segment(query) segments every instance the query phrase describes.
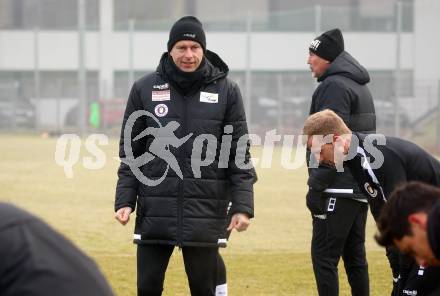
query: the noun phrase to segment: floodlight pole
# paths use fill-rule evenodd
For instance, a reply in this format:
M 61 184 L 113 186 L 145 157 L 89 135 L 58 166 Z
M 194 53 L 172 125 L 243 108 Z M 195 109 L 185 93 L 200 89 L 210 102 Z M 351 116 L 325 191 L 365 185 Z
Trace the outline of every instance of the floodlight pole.
M 252 82 L 251 75 L 251 46 L 252 24 L 252 13 L 249 11 L 247 15 L 246 28 L 246 56 L 245 65 L 246 69 L 245 74 L 245 109 L 247 121 L 250 129 L 252 123 L 251 104 L 251 86 Z

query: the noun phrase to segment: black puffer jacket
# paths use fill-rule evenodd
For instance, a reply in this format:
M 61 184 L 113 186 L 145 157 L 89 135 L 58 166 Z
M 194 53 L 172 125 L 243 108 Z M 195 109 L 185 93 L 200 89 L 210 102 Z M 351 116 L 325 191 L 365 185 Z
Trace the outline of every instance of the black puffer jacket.
M 155 136 L 148 135 L 137 141 L 132 140 L 146 128 L 159 127 L 157 122 L 164 126 L 173 121 L 180 124 L 174 133 L 177 138 L 181 139 L 188 135 L 193 135 L 179 147 L 167 146 L 172 155 L 165 160 L 157 156 L 141 167 L 142 174 L 150 179 L 165 178 L 156 186 L 148 186 L 139 181 L 127 164 L 121 163 L 118 173 L 119 178 L 116 191 L 115 210 L 128 206 L 134 209 L 137 203 L 135 234 L 135 243 L 169 244 L 183 246 L 211 246 L 224 245 L 225 238 L 228 203 L 232 202 L 229 214 L 246 213 L 253 218 L 253 184 L 257 179 L 253 168 L 238 168 L 235 161 L 238 140 L 248 133 L 243 103 L 238 86 L 226 77 L 229 70 L 227 66 L 215 53 L 207 51 L 205 55 L 206 61 L 202 84 L 200 90 L 184 96 L 177 91 L 174 83 L 167 78 L 165 66 L 169 55 L 165 52 L 155 73 L 147 75 L 135 82 L 128 100 L 123 122 L 120 145 L 120 158 L 125 160 L 124 141 L 124 130 L 128 118 L 134 111 L 145 110 L 155 115 L 156 119 L 144 116 L 135 121 L 131 135 L 134 158 L 148 152 L 156 153 L 149 150 L 154 140 L 167 141 L 167 136 L 159 134 Z M 209 154 L 216 157 L 211 164 L 201 167 L 201 177 L 196 177 L 191 165 L 191 157 L 195 138 L 204 133 L 215 137 L 212 146 L 203 141 L 202 160 Z M 233 127 L 231 145 L 229 157 L 219 160 L 222 137 L 231 137 L 225 134 L 224 129 L 228 124 Z M 250 160 L 249 145 L 243 140 L 238 153 L 246 164 Z M 184 179 L 178 176 L 172 167 L 167 165 L 175 157 Z M 194 146 L 200 147 L 200 143 Z
M 0 256 L 1 260 L 0 269 L 0 294 L 4 296 L 29 295 L 40 296 L 55 295 L 78 296 L 110 296 L 114 295 L 108 283 L 94 262 L 68 240 L 55 231 L 40 219 L 10 204 L 0 203 Z
M 338 114 L 352 131 L 366 133 L 375 133 L 376 127 L 376 120 L 374 104 L 371 94 L 366 84 L 371 80 L 366 69 L 362 66 L 348 53 L 344 51 L 332 62 L 326 72 L 318 78 L 319 85 L 313 94 L 310 112 L 312 114 L 329 108 Z M 339 194 L 338 196 L 350 198 L 362 199 L 366 198 L 351 175 L 348 168 L 344 166 L 344 173 L 333 173 L 337 175 L 329 177 L 329 170 L 313 169 L 309 170 L 310 177 L 308 183 L 312 191 L 316 187 L 322 189 L 323 184 L 327 184 L 329 189 L 353 189 L 353 194 Z

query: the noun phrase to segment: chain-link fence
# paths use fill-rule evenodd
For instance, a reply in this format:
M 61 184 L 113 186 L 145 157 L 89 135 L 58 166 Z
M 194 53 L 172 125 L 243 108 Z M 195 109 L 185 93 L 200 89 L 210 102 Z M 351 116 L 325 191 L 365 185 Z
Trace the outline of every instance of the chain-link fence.
M 401 34 L 414 34 L 414 1 L 389 1 L 377 6 L 361 0 L 357 5 L 330 5 L 332 1 L 315 1 L 313 6 L 306 1 L 298 1 L 296 5 L 288 1 L 256 1 L 252 9 L 245 10 L 245 4 L 237 4 L 233 1 L 226 1 L 221 6 L 210 1 L 159 1 L 63 0 L 1 0 L 0 5 L 0 35 L 4 36 L 0 42 L 8 42 L 8 38 L 20 38 L 18 52 L 31 45 L 35 49 L 27 61 L 17 61 L 18 66 L 13 69 L 0 67 L 0 128 L 63 132 L 68 131 L 78 131 L 82 128 L 91 131 L 118 132 L 130 87 L 133 81 L 155 69 L 141 67 L 133 58 L 133 36 L 147 32 L 155 32 L 166 35 L 173 22 L 183 14 L 193 13 L 200 17 L 207 33 L 241 34 L 251 39 L 255 34 L 266 33 L 268 50 L 276 54 L 277 49 L 270 46 L 271 33 L 308 34 L 315 35 L 327 29 L 338 27 L 344 32 L 364 34 L 370 32 L 377 34 L 386 33 L 397 37 Z M 298 133 L 308 113 L 312 94 L 317 85 L 304 63 L 304 68 L 287 69 L 276 67 L 272 69 L 255 69 L 249 61 L 240 70 L 233 66 L 229 76 L 238 83 L 243 93 L 252 131 L 259 133 L 275 128 L 281 133 Z M 439 143 L 439 83 L 435 80 L 417 80 L 414 76 L 414 69 L 397 65 L 395 69 L 377 67 L 369 70 L 371 78 L 370 88 L 375 100 L 378 130 L 385 133 L 417 138 L 434 147 Z M 118 38 L 128 44 L 126 66 L 105 66 L 101 59 L 111 50 L 105 47 L 107 40 Z M 65 61 L 56 49 L 58 45 L 72 40 L 83 41 L 71 43 L 79 48 L 66 47 L 70 53 L 65 57 L 75 57 L 75 61 Z M 45 51 L 51 51 L 44 58 L 59 59 L 64 66 L 52 69 L 42 66 L 45 61 L 40 58 Z M 42 46 L 46 38 L 52 38 L 53 48 Z M 245 56 L 252 56 L 254 48 L 247 47 Z

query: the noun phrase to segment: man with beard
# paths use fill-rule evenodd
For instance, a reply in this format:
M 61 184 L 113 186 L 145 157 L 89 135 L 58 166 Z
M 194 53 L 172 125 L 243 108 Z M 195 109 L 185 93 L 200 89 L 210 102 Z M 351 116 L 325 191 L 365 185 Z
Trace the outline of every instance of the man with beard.
M 162 295 L 164 277 L 170 257 L 176 245 L 182 250 L 190 288 L 192 295 L 227 295 L 225 266 L 218 250 L 219 246 L 225 246 L 229 230 L 245 231 L 253 215 L 253 183 L 257 180 L 250 159 L 247 124 L 239 87 L 227 77 L 229 69 L 217 54 L 206 49 L 205 33 L 199 20 L 192 16 L 186 16 L 177 21 L 171 29 L 167 46 L 168 52 L 163 54 L 156 72 L 144 76 L 134 83 L 128 100 L 123 122 L 120 145 L 120 157 L 122 161 L 118 173 L 119 178 L 116 190 L 115 211 L 116 220 L 125 225 L 137 205 L 134 241 L 137 245 L 138 295 Z M 198 162 L 209 158 L 213 161 L 197 171 L 192 164 Z M 167 153 L 155 154 L 153 146 L 168 149 Z M 131 117 L 140 112 L 144 114 L 133 122 Z M 229 145 L 223 146 L 222 138 L 229 139 Z M 154 187 L 144 180 L 148 179 L 156 182 Z M 213 147 L 209 144 L 212 135 L 215 139 Z M 202 142 L 196 140 L 201 136 L 206 136 Z M 193 155 L 198 148 L 201 155 Z M 141 174 L 134 173 L 140 169 Z
M 348 167 L 344 173 L 337 174 L 323 164 L 317 168 L 310 168 L 308 182 L 307 205 L 312 214 L 313 224 L 313 231 L 311 247 L 313 267 L 319 295 L 331 295 L 335 296 L 339 295 L 338 274 L 338 262 L 342 256 L 348 280 L 351 287 L 352 295 L 357 296 L 369 296 L 369 285 L 368 268 L 365 249 L 365 230 L 368 207 L 367 198 L 355 183 Z M 340 29 L 334 29 L 326 32 L 313 40 L 309 47 L 309 57 L 307 62 L 313 75 L 319 83 L 313 95 L 310 110 L 310 115 L 328 108 L 337 113 L 352 130 L 365 133 L 374 133 L 376 128 L 375 111 L 372 97 L 367 85 L 370 80 L 367 70 L 354 58 L 344 50 L 344 40 Z

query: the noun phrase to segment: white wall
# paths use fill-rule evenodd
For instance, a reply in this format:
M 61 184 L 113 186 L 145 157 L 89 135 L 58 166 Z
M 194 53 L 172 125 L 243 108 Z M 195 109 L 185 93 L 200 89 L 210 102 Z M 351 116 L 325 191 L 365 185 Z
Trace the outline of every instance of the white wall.
M 258 32 L 251 35 L 251 67 L 255 70 L 306 70 L 307 49 L 310 41 L 315 37 L 313 33 Z M 395 34 L 389 33 L 356 33 L 344 33 L 346 49 L 354 56 L 369 70 L 394 70 L 396 58 L 396 41 Z M 41 70 L 75 70 L 77 66 L 78 37 L 76 32 L 41 31 L 39 35 L 39 65 Z M 119 70 L 127 70 L 129 63 L 129 35 L 124 32 L 115 32 L 106 34 L 107 38 L 104 43 L 101 36 L 95 32 L 87 32 L 86 37 L 86 67 L 90 70 L 99 70 L 102 55 L 112 57 L 106 61 L 108 69 Z M 0 31 L 0 70 L 32 70 L 34 66 L 34 33 L 30 31 Z M 246 52 L 246 33 L 216 32 L 207 32 L 207 48 L 217 52 L 228 64 L 232 70 L 245 70 Z M 168 32 L 139 32 L 134 34 L 134 61 L 135 69 L 155 69 L 162 52 L 166 51 L 166 44 L 168 37 Z M 420 40 L 412 34 L 406 32 L 402 37 L 402 56 L 401 60 L 403 69 L 411 69 L 414 64 L 414 39 Z M 440 35 L 434 38 L 440 42 Z M 431 47 L 430 52 L 435 51 L 435 47 Z M 431 72 L 436 71 L 433 67 Z
M 414 0 L 415 10 L 414 48 L 414 53 L 416 57 L 417 63 L 414 64 L 414 75 L 416 80 L 440 80 L 440 35 L 437 30 L 440 26 L 440 1 L 436 0 Z

